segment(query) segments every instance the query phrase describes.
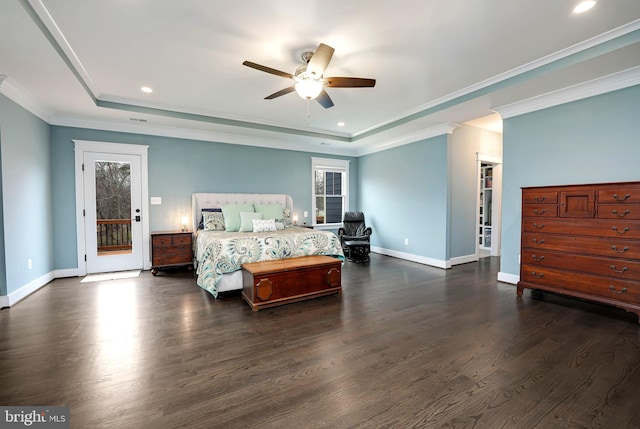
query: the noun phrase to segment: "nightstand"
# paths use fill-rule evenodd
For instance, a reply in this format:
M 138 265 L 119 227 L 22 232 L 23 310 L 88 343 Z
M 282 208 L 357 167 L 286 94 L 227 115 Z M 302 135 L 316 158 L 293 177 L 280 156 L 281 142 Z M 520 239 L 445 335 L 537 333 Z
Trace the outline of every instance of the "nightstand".
M 168 267 L 187 266 L 192 270 L 193 266 L 192 232 L 188 231 L 184 232 L 180 231 L 167 231 L 165 232 L 153 232 L 150 234 L 151 238 L 151 258 L 152 262 L 151 273 L 155 276 L 159 269 Z

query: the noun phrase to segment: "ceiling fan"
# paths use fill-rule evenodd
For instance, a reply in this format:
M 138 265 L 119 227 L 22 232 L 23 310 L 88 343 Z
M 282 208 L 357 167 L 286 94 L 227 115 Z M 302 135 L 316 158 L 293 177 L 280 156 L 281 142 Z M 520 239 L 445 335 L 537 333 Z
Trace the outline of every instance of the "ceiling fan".
M 376 80 L 374 79 L 351 77 L 322 77 L 334 53 L 334 48 L 321 43 L 314 52 L 307 51 L 302 53 L 301 57 L 304 64 L 297 67 L 294 74 L 288 73 L 255 63 L 248 61 L 244 61 L 243 65 L 262 71 L 282 77 L 291 79 L 296 82 L 295 84 L 265 97 L 265 99 L 273 99 L 289 93 L 295 91 L 303 98 L 309 100 L 314 99 L 325 108 L 329 108 L 335 105 L 323 87 L 345 88 L 368 87 L 374 87 Z

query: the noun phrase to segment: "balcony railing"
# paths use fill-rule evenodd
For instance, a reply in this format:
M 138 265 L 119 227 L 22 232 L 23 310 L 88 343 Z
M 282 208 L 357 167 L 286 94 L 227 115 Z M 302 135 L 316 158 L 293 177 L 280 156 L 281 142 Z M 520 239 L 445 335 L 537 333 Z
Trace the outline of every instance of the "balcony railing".
M 97 242 L 98 252 L 122 251 L 131 250 L 132 248 L 131 219 L 101 219 L 97 221 Z

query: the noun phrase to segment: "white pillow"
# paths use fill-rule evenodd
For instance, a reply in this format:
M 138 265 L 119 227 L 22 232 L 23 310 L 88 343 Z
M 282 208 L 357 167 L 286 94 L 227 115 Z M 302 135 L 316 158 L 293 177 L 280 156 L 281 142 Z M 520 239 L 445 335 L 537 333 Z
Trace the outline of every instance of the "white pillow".
M 253 232 L 265 232 L 276 231 L 276 225 L 274 219 L 252 219 L 253 228 Z

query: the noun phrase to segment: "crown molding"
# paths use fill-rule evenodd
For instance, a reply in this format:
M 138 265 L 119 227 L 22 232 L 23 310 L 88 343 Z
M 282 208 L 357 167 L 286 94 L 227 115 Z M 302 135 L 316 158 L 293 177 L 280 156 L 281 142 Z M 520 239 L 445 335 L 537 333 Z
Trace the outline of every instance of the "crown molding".
M 25 89 L 18 84 L 11 78 L 5 75 L 0 75 L 0 93 L 4 95 L 20 106 L 49 124 L 53 115 L 52 111 L 41 104 Z
M 634 68 L 619 72 L 606 76 L 562 89 L 526 99 L 515 103 L 493 108 L 493 110 L 499 113 L 504 119 L 544 109 L 590 97 L 633 86 L 640 84 L 640 66 Z
M 460 126 L 459 124 L 447 122 L 413 133 L 405 135 L 395 139 L 378 144 L 374 144 L 361 149 L 357 152 L 357 156 L 361 156 L 383 151 L 424 140 L 438 136 L 452 133 L 456 128 Z
M 182 139 L 204 141 L 219 143 L 279 149 L 295 151 L 347 156 L 356 156 L 356 149 L 335 146 L 331 143 L 327 143 L 325 139 L 307 139 L 295 141 L 285 141 L 281 135 L 276 135 L 272 138 L 194 129 L 150 124 L 124 124 L 118 121 L 87 119 L 72 117 L 56 116 L 51 120 L 50 125 L 116 132 Z
M 111 108 L 130 111 L 145 114 L 155 114 L 161 116 L 169 116 L 193 121 L 215 123 L 223 125 L 251 128 L 258 128 L 271 131 L 305 135 L 318 135 L 324 138 L 333 139 L 340 141 L 350 141 L 351 137 L 350 133 L 329 131 L 309 126 L 304 127 L 284 126 L 274 121 L 259 120 L 243 116 L 204 112 L 200 112 L 180 106 L 174 105 L 164 105 L 105 94 L 98 99 L 96 103 L 99 107 Z

